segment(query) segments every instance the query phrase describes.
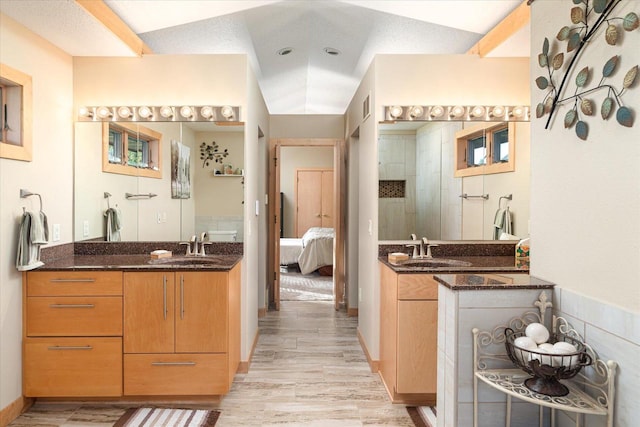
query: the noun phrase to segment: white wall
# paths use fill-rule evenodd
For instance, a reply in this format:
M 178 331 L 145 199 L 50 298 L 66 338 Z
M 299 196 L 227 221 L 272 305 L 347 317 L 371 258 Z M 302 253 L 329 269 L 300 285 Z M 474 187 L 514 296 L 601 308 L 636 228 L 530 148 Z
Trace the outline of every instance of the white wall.
M 71 57 L 4 15 L 0 14 L 0 62 L 31 76 L 33 88 L 33 161 L 27 162 L 5 159 L 0 159 L 0 261 L 0 411 L 22 396 L 22 368 L 21 361 L 22 323 L 22 276 L 15 268 L 18 228 L 23 206 L 33 211 L 39 209 L 37 196 L 24 199 L 19 198 L 19 189 L 24 188 L 41 195 L 50 227 L 60 223 L 61 235 L 60 242 L 52 242 L 51 246 L 72 242 L 73 135 L 72 112 L 72 61 Z
M 640 89 L 637 83 L 622 96 L 621 101 L 636 112 L 636 122 L 632 128 L 626 128 L 618 124 L 614 117 L 604 122 L 598 113 L 585 119 L 589 127 L 589 135 L 586 141 L 578 139 L 573 129 L 564 129 L 563 118 L 570 107 L 564 106 L 560 108 L 549 130 L 544 129 L 547 117 L 533 120 L 531 126 L 532 185 L 531 190 L 531 273 L 572 291 L 636 313 L 640 312 L 640 208 L 640 134 L 637 113 L 640 103 Z M 577 71 L 588 65 L 594 74 L 587 87 L 595 87 L 600 79 L 603 64 L 614 55 L 620 55 L 617 71 L 607 82 L 619 89 L 625 73 L 640 62 L 640 31 L 623 32 L 619 46 L 609 46 L 600 33 L 585 49 L 576 67 Z M 570 10 L 573 5 L 563 1 L 549 0 L 534 3 L 532 9 L 532 58 L 538 56 L 545 36 L 552 40 L 560 27 L 570 24 Z M 542 101 L 544 92 L 538 89 L 532 80 L 543 73 L 533 58 L 531 64 L 531 80 L 532 106 Z M 622 16 L 631 11 L 640 12 L 636 1 L 623 1 L 614 11 L 614 16 Z M 588 95 L 599 107 L 607 90 Z M 573 94 L 575 86 L 570 84 L 567 94 Z M 575 80 L 572 74 L 568 81 Z
M 296 237 L 294 228 L 295 220 L 295 189 L 296 169 L 303 168 L 318 168 L 333 169 L 334 150 L 333 147 L 281 147 L 281 155 L 280 188 L 282 193 L 284 193 L 284 211 L 281 216 L 284 220 L 284 228 L 282 237 Z
M 359 316 L 359 326 L 368 350 L 373 359 L 377 359 L 379 352 L 379 274 L 377 256 L 378 235 L 377 198 L 377 186 L 371 184 L 377 182 L 377 122 L 383 119 L 383 106 L 388 105 L 411 105 L 415 104 L 430 105 L 442 104 L 485 105 L 499 104 L 510 105 L 529 105 L 529 58 L 480 58 L 469 55 L 377 55 L 355 94 L 347 112 L 347 135 L 359 127 L 360 158 L 359 217 L 360 236 L 358 279 L 360 291 Z M 362 101 L 370 92 L 372 99 L 372 117 L 361 124 Z M 397 78 L 397 70 L 402 70 L 402 78 Z M 368 231 L 371 222 L 372 233 Z

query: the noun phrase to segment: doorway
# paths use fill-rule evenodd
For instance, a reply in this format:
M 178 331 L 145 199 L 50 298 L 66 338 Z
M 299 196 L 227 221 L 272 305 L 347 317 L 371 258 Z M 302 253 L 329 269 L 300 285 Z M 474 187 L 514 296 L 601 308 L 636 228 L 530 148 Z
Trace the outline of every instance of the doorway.
M 333 197 L 330 215 L 334 218 L 333 225 L 333 260 L 332 265 L 333 287 L 332 294 L 335 310 L 339 309 L 344 303 L 344 216 L 343 211 L 345 203 L 343 197 L 344 193 L 343 189 L 346 184 L 344 166 L 344 140 L 323 138 L 311 139 L 274 139 L 269 142 L 269 200 L 274 201 L 269 206 L 268 271 L 268 277 L 273 277 L 273 281 L 268 288 L 269 298 L 269 307 L 276 310 L 280 309 L 281 260 L 280 253 L 280 240 L 284 233 L 283 224 L 284 203 L 281 203 L 281 184 L 283 148 L 290 147 L 325 147 L 333 149 Z

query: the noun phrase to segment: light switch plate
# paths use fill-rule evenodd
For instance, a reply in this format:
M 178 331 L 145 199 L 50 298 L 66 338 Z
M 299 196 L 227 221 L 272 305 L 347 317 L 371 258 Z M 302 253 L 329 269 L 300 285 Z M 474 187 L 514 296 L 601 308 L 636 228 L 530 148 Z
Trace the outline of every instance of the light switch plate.
M 59 241 L 60 239 L 60 232 L 61 234 L 60 224 L 53 224 L 52 237 L 52 241 L 55 242 Z

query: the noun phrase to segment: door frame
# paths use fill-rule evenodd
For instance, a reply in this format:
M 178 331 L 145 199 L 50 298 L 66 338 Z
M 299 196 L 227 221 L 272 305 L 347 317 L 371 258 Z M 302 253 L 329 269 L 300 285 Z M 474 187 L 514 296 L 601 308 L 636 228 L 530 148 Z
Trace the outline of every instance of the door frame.
M 279 267 L 280 251 L 280 229 L 279 225 L 281 216 L 279 199 L 280 189 L 280 151 L 282 147 L 334 147 L 333 169 L 334 173 L 334 228 L 335 232 L 333 277 L 334 289 L 334 307 L 337 311 L 345 302 L 345 259 L 344 254 L 345 242 L 344 233 L 346 225 L 344 215 L 346 178 L 345 167 L 345 144 L 343 139 L 323 138 L 281 138 L 269 140 L 269 187 L 268 202 L 269 212 L 267 270 L 267 278 L 273 278 L 268 281 L 269 306 L 276 310 L 280 310 L 280 271 Z

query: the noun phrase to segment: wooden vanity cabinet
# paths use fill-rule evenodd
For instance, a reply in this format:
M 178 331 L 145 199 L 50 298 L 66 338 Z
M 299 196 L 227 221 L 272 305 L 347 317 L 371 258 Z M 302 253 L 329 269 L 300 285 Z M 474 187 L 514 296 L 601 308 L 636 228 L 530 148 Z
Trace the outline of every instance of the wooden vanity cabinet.
M 381 296 L 380 354 L 379 373 L 393 403 L 407 403 L 425 405 L 435 405 L 437 384 L 437 309 L 438 285 L 431 274 L 398 274 L 381 262 L 380 271 Z
M 209 272 L 124 272 L 124 395 L 220 395 L 228 392 L 240 362 L 240 264 L 229 271 Z
M 122 272 L 88 271 L 43 271 L 25 273 L 23 283 L 24 323 L 23 358 L 23 394 L 28 397 L 69 397 L 122 396 Z

